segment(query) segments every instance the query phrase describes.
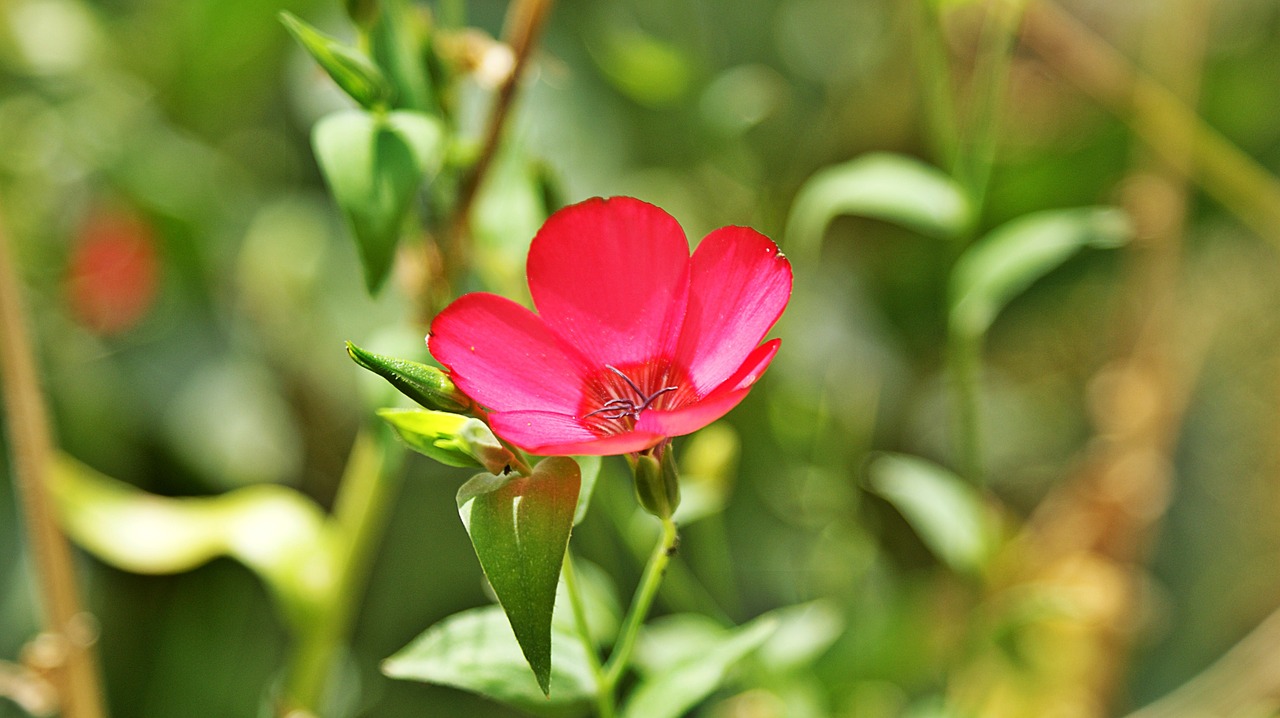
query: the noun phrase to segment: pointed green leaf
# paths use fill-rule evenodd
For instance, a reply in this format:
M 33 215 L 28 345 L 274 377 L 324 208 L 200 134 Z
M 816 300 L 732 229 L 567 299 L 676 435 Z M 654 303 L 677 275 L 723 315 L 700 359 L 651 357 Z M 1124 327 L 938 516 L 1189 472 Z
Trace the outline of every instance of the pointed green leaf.
M 429 409 L 448 412 L 467 413 L 472 407 L 472 401 L 457 388 L 447 374 L 438 368 L 422 363 L 375 354 L 347 341 L 346 346 L 349 356 L 362 367 L 384 378 L 398 390 L 411 399 Z
M 432 627 L 383 663 L 383 672 L 390 677 L 445 685 L 477 693 L 537 715 L 580 715 L 595 695 L 595 684 L 585 650 L 574 633 L 556 627 L 550 634 L 556 657 L 550 676 L 555 689 L 548 697 L 531 674 L 507 618 L 498 606 L 488 606 L 455 614 Z
M 815 258 L 827 226 L 838 216 L 855 215 L 888 221 L 931 236 L 952 238 L 964 231 L 972 219 L 969 203 L 960 186 L 941 170 L 906 156 L 884 153 L 873 153 L 819 171 L 806 182 L 797 195 L 788 220 L 786 235 L 789 250 L 807 258 Z
M 544 693 L 550 692 L 551 666 L 551 623 L 557 586 L 578 499 L 581 481 L 578 464 L 568 457 L 549 457 L 534 467 L 532 476 L 512 478 L 498 489 L 476 495 L 461 510 L 480 563 L 504 610 L 522 650 Z
M 359 104 L 368 109 L 384 107 L 391 97 L 391 86 L 371 60 L 356 50 L 321 32 L 290 13 L 283 11 L 278 15 L 290 33 L 340 87 Z
M 395 429 L 398 435 L 413 449 L 446 465 L 460 467 L 481 467 L 494 474 L 504 474 L 514 457 L 497 439 L 482 421 L 458 414 L 420 409 L 399 409 L 389 408 L 378 410 L 377 414 Z
M 1038 279 L 1060 265 L 1084 247 L 1116 248 L 1127 240 L 1131 230 L 1125 213 L 1107 206 L 1038 212 L 1016 219 L 996 229 L 970 247 L 959 259 L 952 273 L 950 320 L 952 330 L 963 336 L 974 338 L 981 337 L 1007 303 Z
M 367 286 L 372 293 L 379 288 L 390 271 L 403 222 L 414 196 L 425 177 L 435 173 L 443 157 L 443 133 L 438 120 L 420 112 L 396 111 L 381 115 L 358 110 L 350 110 L 327 115 L 316 124 L 312 138 L 315 154 L 333 196 L 347 219 L 359 247 Z
M 997 548 L 999 528 L 996 520 L 978 491 L 960 477 L 942 467 L 920 458 L 894 454 L 885 454 L 876 458 L 869 467 L 869 481 L 871 489 L 898 509 L 933 553 L 955 571 L 975 573 L 983 569 Z
M 767 615 L 734 630 L 713 628 L 704 617 L 673 616 L 646 627 L 641 635 L 649 645 L 668 644 L 665 660 L 656 666 L 651 656 L 649 661 L 652 671 L 633 692 L 622 713 L 623 718 L 679 718 L 722 686 L 730 669 L 749 654 L 761 646 L 775 631 L 778 622 L 772 617 Z M 672 643 L 679 644 L 682 650 L 670 650 Z

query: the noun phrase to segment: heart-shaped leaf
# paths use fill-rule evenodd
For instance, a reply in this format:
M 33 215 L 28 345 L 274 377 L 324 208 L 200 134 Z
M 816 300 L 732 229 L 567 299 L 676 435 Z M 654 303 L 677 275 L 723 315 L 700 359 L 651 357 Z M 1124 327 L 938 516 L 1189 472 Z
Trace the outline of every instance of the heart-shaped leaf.
M 425 177 L 438 169 L 443 157 L 443 132 L 438 121 L 424 113 L 404 110 L 381 114 L 349 109 L 326 116 L 315 125 L 312 138 L 314 151 L 332 194 L 348 221 L 359 247 L 367 286 L 372 293 L 379 288 L 390 271 L 403 222 L 413 197 Z
M 482 567 L 509 620 L 516 638 L 544 694 L 549 694 L 551 675 L 551 624 L 557 586 L 575 513 L 581 482 L 579 466 L 569 457 L 550 457 L 538 463 L 531 476 L 508 478 L 485 475 L 475 477 L 460 489 L 459 509 Z

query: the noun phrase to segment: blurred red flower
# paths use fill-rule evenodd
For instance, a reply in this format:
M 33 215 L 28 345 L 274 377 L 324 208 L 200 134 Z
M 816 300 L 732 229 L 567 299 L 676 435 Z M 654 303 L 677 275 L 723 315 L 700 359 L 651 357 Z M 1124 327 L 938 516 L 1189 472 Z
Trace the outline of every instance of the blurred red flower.
M 134 326 L 146 312 L 154 298 L 158 271 L 153 232 L 138 218 L 122 211 L 100 211 L 90 216 L 79 233 L 71 254 L 66 281 L 66 292 L 73 316 L 89 330 L 102 335 L 118 334 Z

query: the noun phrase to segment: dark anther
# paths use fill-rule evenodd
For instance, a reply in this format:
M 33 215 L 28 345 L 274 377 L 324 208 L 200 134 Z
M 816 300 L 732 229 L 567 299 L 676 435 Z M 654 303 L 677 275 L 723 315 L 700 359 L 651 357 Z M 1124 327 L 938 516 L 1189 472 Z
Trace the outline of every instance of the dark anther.
M 640 413 L 649 408 L 657 398 L 666 393 L 677 390 L 678 386 L 668 386 L 646 396 L 639 386 L 624 373 L 612 365 L 606 365 L 606 368 L 621 377 L 639 398 L 639 405 L 635 400 L 623 398 L 615 398 L 608 401 L 600 408 L 585 415 L 584 418 L 596 415 L 602 415 L 604 419 L 615 420 L 629 416 L 638 417 Z

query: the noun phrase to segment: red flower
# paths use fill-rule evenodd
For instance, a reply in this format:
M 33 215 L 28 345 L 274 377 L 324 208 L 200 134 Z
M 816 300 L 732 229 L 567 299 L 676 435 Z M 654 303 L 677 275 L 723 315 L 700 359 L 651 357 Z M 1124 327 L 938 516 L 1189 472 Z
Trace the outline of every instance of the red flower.
M 681 226 L 662 209 L 632 198 L 591 199 L 551 215 L 531 243 L 527 266 L 531 294 L 539 314 L 491 293 L 464 294 L 433 320 L 429 341 L 433 356 L 448 368 L 456 385 L 488 410 L 492 429 L 500 436 L 531 453 L 608 455 L 644 451 L 671 437 L 688 434 L 720 418 L 742 400 L 776 355 L 780 340 L 759 344 L 785 308 L 793 285 L 790 265 L 770 239 L 746 227 L 725 227 L 708 234 L 691 257 Z

